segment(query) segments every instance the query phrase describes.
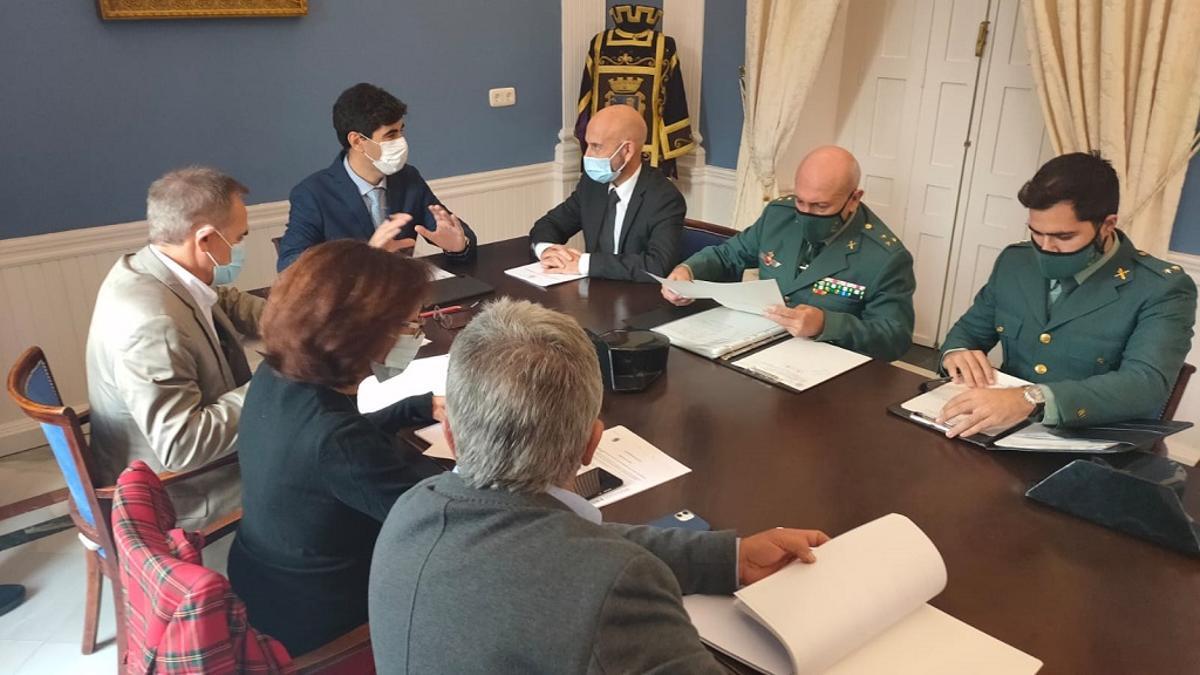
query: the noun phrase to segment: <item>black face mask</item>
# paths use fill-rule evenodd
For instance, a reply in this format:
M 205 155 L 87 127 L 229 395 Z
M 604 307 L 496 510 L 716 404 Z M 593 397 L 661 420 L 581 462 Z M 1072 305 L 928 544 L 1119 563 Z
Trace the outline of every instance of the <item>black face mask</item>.
M 1064 253 L 1047 251 L 1043 249 L 1031 238 L 1031 242 L 1038 255 L 1036 259 L 1040 270 L 1047 279 L 1058 280 L 1072 277 L 1086 268 L 1103 254 L 1103 245 L 1100 239 L 1100 228 L 1097 227 L 1094 237 L 1090 243 L 1077 251 Z
M 825 215 L 815 214 L 797 210 L 797 220 L 803 229 L 802 234 L 809 243 L 815 245 L 825 242 L 846 222 L 841 215 L 850 201 L 853 197 L 853 192 L 835 213 Z

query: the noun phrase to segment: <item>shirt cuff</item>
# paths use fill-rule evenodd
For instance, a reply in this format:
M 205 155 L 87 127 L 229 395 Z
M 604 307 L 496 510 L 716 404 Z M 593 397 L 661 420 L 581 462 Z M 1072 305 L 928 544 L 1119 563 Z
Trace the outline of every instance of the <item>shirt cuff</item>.
M 533 250 L 537 259 L 540 260 L 540 259 L 545 251 L 554 244 L 548 243 L 535 243 L 533 246 Z
M 1060 411 L 1058 406 L 1052 389 L 1046 385 L 1037 385 L 1045 398 L 1045 402 L 1043 412 L 1042 424 L 1048 426 L 1055 426 L 1059 424 L 1061 420 Z
M 579 257 L 578 266 L 579 274 L 586 276 L 589 274 L 590 262 L 590 254 L 584 253 Z
M 953 348 L 948 350 L 947 350 L 942 353 L 939 362 L 939 373 L 945 374 L 944 361 L 947 355 L 956 352 L 967 351 L 967 348 Z

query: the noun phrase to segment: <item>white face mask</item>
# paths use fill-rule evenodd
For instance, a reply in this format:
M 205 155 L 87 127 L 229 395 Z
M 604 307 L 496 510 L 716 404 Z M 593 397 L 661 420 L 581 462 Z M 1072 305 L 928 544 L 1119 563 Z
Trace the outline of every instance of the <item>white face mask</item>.
M 409 150 L 406 138 L 402 136 L 399 138 L 379 143 L 365 136 L 361 136 L 366 140 L 377 145 L 380 149 L 380 159 L 373 159 L 368 155 L 376 169 L 385 175 L 393 175 L 406 165 Z
M 372 364 L 372 369 L 377 379 L 381 382 L 401 374 L 414 359 L 424 340 L 423 331 L 413 335 L 401 335 L 393 347 L 386 356 L 383 364 Z

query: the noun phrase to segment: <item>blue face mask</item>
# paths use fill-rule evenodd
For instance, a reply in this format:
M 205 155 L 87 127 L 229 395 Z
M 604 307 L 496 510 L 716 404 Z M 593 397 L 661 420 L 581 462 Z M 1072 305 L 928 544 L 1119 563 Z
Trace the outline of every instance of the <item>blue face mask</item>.
M 245 250 L 243 244 L 231 245 L 219 231 L 213 230 L 230 248 L 232 258 L 228 264 L 222 265 L 217 262 L 210 252 L 204 251 L 214 266 L 214 276 L 213 285 L 231 285 L 240 273 L 245 259 Z
M 593 180 L 602 184 L 607 184 L 612 182 L 624 168 L 625 164 L 616 169 L 612 169 L 611 162 L 612 160 L 625 144 L 623 141 L 609 157 L 593 157 L 585 156 L 583 159 L 583 165 L 585 173 Z

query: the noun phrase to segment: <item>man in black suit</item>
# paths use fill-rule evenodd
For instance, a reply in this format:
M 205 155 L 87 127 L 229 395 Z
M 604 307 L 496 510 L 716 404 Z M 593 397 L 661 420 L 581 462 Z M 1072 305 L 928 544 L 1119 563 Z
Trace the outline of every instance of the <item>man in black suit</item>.
M 582 274 L 593 277 L 648 282 L 652 281 L 645 271 L 664 277 L 680 260 L 680 241 L 686 206 L 682 193 L 658 170 L 641 162 L 641 148 L 647 132 L 645 122 L 634 108 L 624 105 L 614 105 L 598 111 L 588 124 L 586 133 L 587 147 L 584 158 L 585 173 L 569 198 L 536 221 L 530 233 L 534 251 L 546 271 L 551 273 Z M 584 235 L 586 253 L 565 245 L 568 239 L 581 230 Z

